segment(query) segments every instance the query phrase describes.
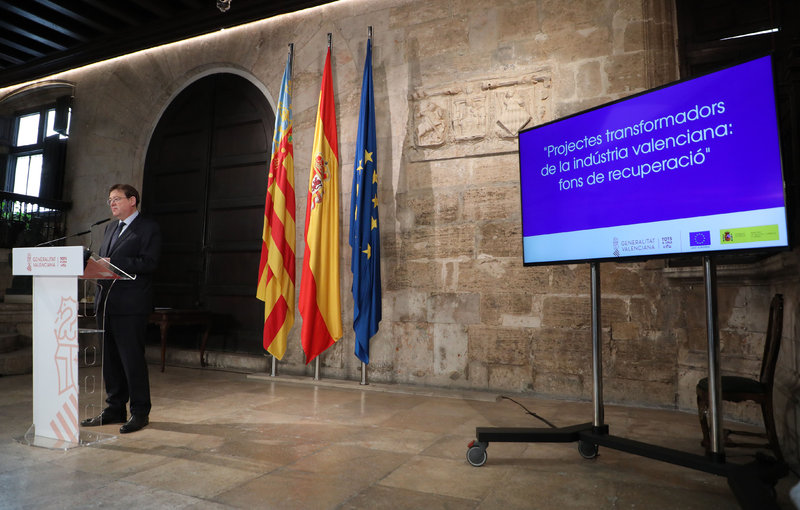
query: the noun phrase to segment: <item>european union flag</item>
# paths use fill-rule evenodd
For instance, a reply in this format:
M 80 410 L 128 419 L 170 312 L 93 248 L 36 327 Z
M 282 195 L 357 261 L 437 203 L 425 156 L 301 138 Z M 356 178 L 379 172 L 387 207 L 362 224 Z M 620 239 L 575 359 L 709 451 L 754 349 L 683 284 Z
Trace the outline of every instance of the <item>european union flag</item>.
M 695 232 L 690 232 L 689 236 L 690 246 L 708 246 L 711 244 L 711 240 L 710 231 L 699 231 Z
M 349 243 L 352 249 L 351 268 L 353 275 L 352 291 L 354 300 L 355 355 L 364 363 L 369 363 L 369 340 L 378 330 L 381 314 L 380 242 L 378 210 L 378 186 L 374 98 L 372 72 L 371 39 L 368 39 L 361 95 L 360 110 L 354 164 L 354 169 L 351 198 Z

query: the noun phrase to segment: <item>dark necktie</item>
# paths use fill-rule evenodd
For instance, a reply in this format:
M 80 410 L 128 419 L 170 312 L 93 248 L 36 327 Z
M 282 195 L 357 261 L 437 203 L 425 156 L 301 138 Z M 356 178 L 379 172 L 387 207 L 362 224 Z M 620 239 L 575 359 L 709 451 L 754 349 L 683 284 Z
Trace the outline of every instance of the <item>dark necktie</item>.
M 109 247 L 110 251 L 115 245 L 122 231 L 125 224 L 124 222 L 120 221 L 112 236 L 111 242 Z

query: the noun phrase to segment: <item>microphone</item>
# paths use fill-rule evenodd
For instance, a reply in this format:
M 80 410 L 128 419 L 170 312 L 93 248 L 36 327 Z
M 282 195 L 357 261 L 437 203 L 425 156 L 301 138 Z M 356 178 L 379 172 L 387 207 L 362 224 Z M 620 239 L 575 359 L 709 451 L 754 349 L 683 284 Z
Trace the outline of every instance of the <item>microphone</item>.
M 91 232 L 91 228 L 95 226 L 103 224 L 110 221 L 112 219 L 110 218 L 106 218 L 99 220 L 94 223 L 90 226 L 89 232 Z M 90 234 L 89 245 L 87 249 L 88 255 L 90 257 L 92 252 L 93 240 L 93 236 L 91 235 Z
M 106 218 L 96 222 L 91 225 L 89 229 L 84 231 L 72 234 L 38 244 L 34 247 L 39 247 L 48 246 L 57 242 L 87 234 L 91 233 L 91 227 L 93 227 L 104 223 L 110 221 L 110 218 Z

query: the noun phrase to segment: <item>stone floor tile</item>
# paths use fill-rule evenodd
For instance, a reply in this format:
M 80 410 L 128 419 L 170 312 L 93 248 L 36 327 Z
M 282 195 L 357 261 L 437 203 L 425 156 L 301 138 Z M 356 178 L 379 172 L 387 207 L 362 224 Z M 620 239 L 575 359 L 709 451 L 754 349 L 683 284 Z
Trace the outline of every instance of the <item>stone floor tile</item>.
M 484 466 L 480 468 L 474 468 L 466 462 L 465 457 L 446 459 L 422 456 L 415 456 L 380 482 L 380 486 L 400 488 L 415 491 L 477 501 L 482 500 L 490 491 L 493 485 L 501 482 L 507 473 L 507 468 L 503 466 Z
M 93 474 L 112 476 L 117 478 L 127 476 L 163 463 L 165 458 L 159 454 L 154 454 L 144 451 L 133 451 L 126 449 L 109 447 L 105 448 L 89 447 L 85 448 L 78 448 L 59 459 L 54 459 L 51 463 L 56 464 L 62 468 Z
M 334 476 L 322 476 L 306 472 L 278 472 L 262 476 L 216 496 L 213 501 L 235 508 L 252 509 L 256 508 L 288 510 L 332 510 L 337 508 L 343 500 L 348 500 L 356 494 L 352 489 L 342 486 Z
M 113 480 L 105 475 L 90 474 L 49 464 L 34 465 L 0 474 L 0 508 L 16 509 L 21 508 L 71 508 L 79 506 L 80 499 L 78 495 L 87 490 L 105 486 Z
M 237 469 L 224 466 L 219 460 L 197 457 L 186 459 L 171 460 L 159 465 L 120 479 L 133 484 L 165 490 L 181 494 L 203 498 L 211 498 L 222 492 L 245 483 L 260 475 L 249 470 Z
M 293 442 L 288 442 L 273 440 L 266 436 L 262 439 L 258 439 L 258 436 L 252 436 L 250 440 L 242 439 L 226 441 L 218 447 L 212 449 L 206 452 L 210 455 L 224 456 L 245 459 L 251 462 L 267 466 L 282 467 L 293 463 L 304 457 L 311 455 L 327 446 L 321 443 L 308 443 L 303 441 Z
M 352 442 L 367 448 L 400 453 L 417 454 L 427 449 L 440 438 L 440 434 L 385 426 L 371 426 L 369 427 L 362 427 L 358 433 L 351 436 Z
M 80 492 L 71 496 L 69 505 L 55 505 L 55 508 L 94 509 L 102 510 L 112 508 L 157 508 L 161 510 L 180 510 L 192 508 L 204 508 L 208 502 L 198 498 L 166 490 L 161 490 L 121 481 L 114 481 L 112 483 Z
M 468 510 L 476 508 L 478 504 L 473 500 L 443 496 L 439 495 L 397 488 L 380 486 L 373 486 L 342 504 L 339 510 L 417 510 L 421 509 L 430 510 Z
M 577 476 L 572 472 L 554 469 L 531 472 L 511 473 L 499 483 L 490 488 L 489 492 L 477 508 L 481 510 L 499 509 L 508 510 L 561 510 L 565 509 L 586 510 L 616 510 L 621 507 L 617 505 L 616 485 L 601 483 L 589 476 Z M 643 509 L 659 507 L 642 506 Z

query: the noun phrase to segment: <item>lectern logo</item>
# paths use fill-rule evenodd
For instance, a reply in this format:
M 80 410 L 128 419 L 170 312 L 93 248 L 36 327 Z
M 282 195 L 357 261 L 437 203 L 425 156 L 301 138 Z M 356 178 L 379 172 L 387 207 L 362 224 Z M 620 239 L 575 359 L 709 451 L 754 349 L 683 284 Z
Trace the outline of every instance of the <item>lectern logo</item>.
M 59 385 L 59 395 L 76 387 L 76 375 L 73 370 L 74 362 L 77 358 L 78 345 L 77 338 L 77 318 L 75 312 L 78 304 L 74 297 L 62 297 L 60 305 L 55 319 L 54 334 L 57 344 L 55 359 Z
M 31 272 L 32 270 L 32 256 L 30 252 L 28 252 L 27 255 L 27 264 L 26 268 L 28 272 Z

